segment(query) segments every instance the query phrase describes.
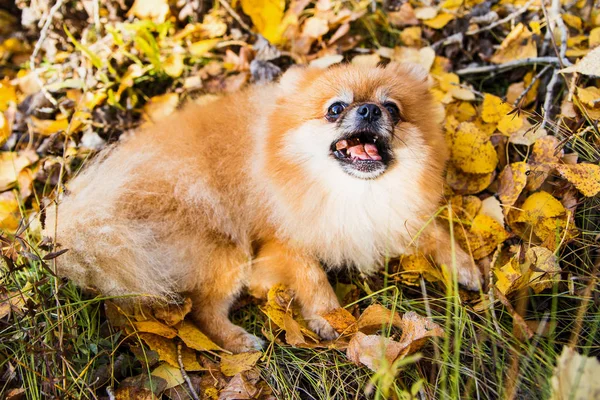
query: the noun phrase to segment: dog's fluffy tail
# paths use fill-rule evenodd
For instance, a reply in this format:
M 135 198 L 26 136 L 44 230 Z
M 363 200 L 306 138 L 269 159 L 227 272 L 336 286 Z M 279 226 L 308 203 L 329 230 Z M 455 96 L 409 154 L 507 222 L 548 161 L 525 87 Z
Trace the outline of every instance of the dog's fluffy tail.
M 151 225 L 130 219 L 118 217 L 123 214 L 119 209 L 127 206 L 128 199 L 133 199 L 131 185 L 138 175 L 142 174 L 152 154 L 137 151 L 134 157 L 115 154 L 122 149 L 108 149 L 78 176 L 70 182 L 68 194 L 56 204 L 50 204 L 47 209 L 44 236 L 49 236 L 69 251 L 57 259 L 57 268 L 60 275 L 69 277 L 81 286 L 96 288 L 106 295 L 140 294 L 161 297 L 172 297 L 172 285 L 165 271 L 164 258 L 159 255 Z

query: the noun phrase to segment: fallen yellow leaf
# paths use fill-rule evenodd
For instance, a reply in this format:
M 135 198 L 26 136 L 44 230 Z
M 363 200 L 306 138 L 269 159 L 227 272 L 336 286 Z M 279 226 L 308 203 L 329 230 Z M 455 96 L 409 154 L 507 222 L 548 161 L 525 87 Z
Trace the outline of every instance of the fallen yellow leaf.
M 167 383 L 165 389 L 172 388 L 181 384 L 185 382 L 183 376 L 179 367 L 174 367 L 167 363 L 162 363 L 156 368 L 151 372 L 151 375 L 164 379 Z
M 524 24 L 519 23 L 502 42 L 500 47 L 492 57 L 490 61 L 498 64 L 516 60 L 537 57 L 537 46 L 532 33 Z
M 419 278 L 422 276 L 425 280 L 432 283 L 442 281 L 444 281 L 442 273 L 424 256 L 421 254 L 414 254 L 410 255 L 403 255 L 400 259 L 399 279 L 403 284 L 418 286 L 420 282 Z
M 262 355 L 262 352 L 248 352 L 244 353 L 236 354 L 229 355 L 224 353 L 221 357 L 220 369 L 223 374 L 227 376 L 234 376 L 238 374 L 249 370 L 253 368 Z
M 487 136 L 481 133 L 475 124 L 468 122 L 464 122 L 459 125 L 456 133 L 452 136 L 451 157 L 453 164 L 464 172 L 478 174 L 486 174 L 494 171 L 498 162 L 497 154 L 495 149 Z
M 146 321 L 133 322 L 133 324 L 137 331 L 142 332 L 152 333 L 163 337 L 170 338 L 174 338 L 177 334 L 176 330 L 168 326 L 157 321 L 150 320 Z
M 512 107 L 508 104 L 502 101 L 499 97 L 489 94 L 484 94 L 484 100 L 482 106 L 482 111 L 481 116 L 484 122 L 489 123 L 497 123 L 511 111 Z
M 187 346 L 191 348 L 200 351 L 223 350 L 217 345 L 202 332 L 193 324 L 184 320 L 177 328 L 177 334 Z
M 166 74 L 174 78 L 178 78 L 182 75 L 184 68 L 184 54 L 173 52 L 175 53 L 170 54 L 167 58 L 162 65 L 164 70 Z
M 434 29 L 440 29 L 447 25 L 451 20 L 456 19 L 454 15 L 447 13 L 444 12 L 437 14 L 434 18 L 425 20 L 422 23 Z
M 497 279 L 495 283 L 496 287 L 502 294 L 506 295 L 520 288 L 524 281 L 518 262 L 515 258 L 511 258 L 503 267 L 494 269 L 494 273 Z
M 7 190 L 15 186 L 18 180 L 18 177 L 21 171 L 28 166 L 37 161 L 38 157 L 36 153 L 32 151 L 24 151 L 22 152 L 0 152 L 0 192 Z
M 203 57 L 207 55 L 222 39 L 205 39 L 207 40 L 202 40 L 192 43 L 189 47 L 189 51 L 191 55 L 198 57 Z
M 272 43 L 277 44 L 281 41 L 281 36 L 285 29 L 282 23 L 284 14 L 285 4 L 285 0 L 241 0 L 242 8 L 245 14 L 251 18 L 254 25 L 259 33 Z
M 479 214 L 474 219 L 468 233 L 469 240 L 474 259 L 478 260 L 492 253 L 497 247 L 500 244 L 510 237 L 510 235 L 503 227 L 500 223 L 493 218 L 487 215 Z
M 600 166 L 593 164 L 586 163 L 574 164 L 557 164 L 559 163 L 553 165 L 556 170 L 566 179 L 573 184 L 585 197 L 592 197 L 600 192 Z
M 6 110 L 11 103 L 16 104 L 17 102 L 16 91 L 14 87 L 10 82 L 9 78 L 5 77 L 4 79 L 0 80 L 0 113 Z

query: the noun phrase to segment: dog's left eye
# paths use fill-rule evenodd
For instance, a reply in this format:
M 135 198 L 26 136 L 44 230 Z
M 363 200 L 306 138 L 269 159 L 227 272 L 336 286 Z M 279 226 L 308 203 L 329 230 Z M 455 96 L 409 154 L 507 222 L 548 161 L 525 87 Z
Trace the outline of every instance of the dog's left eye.
M 337 120 L 346 107 L 346 104 L 341 102 L 336 102 L 329 106 L 326 117 L 329 121 L 333 121 Z
M 398 123 L 400 120 L 400 112 L 398 107 L 395 103 L 391 102 L 387 102 L 383 104 L 386 109 L 390 114 L 394 122 L 394 123 Z

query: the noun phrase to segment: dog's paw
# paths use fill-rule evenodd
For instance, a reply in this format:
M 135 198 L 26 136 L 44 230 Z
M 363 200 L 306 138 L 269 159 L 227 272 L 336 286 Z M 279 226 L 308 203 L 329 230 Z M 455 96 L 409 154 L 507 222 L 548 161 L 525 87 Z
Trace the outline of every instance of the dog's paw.
M 308 325 L 310 329 L 316 333 L 322 338 L 326 340 L 331 340 L 335 339 L 340 336 L 329 323 L 322 317 L 318 315 L 314 315 L 308 319 Z
M 254 335 L 247 332 L 241 328 L 239 330 L 223 340 L 223 347 L 228 350 L 234 353 L 240 353 L 261 350 L 265 347 L 264 346 L 265 342 L 261 339 Z
M 475 291 L 479 291 L 482 287 L 482 274 L 476 266 L 468 265 L 464 265 L 459 267 L 457 273 L 458 277 L 458 281 L 461 285 L 470 290 Z

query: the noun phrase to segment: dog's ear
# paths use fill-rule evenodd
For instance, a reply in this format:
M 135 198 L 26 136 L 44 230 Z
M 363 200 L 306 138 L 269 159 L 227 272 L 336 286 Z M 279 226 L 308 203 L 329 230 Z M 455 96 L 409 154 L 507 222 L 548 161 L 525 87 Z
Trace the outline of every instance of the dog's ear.
M 284 94 L 288 94 L 293 93 L 306 74 L 307 68 L 300 66 L 292 66 L 283 74 L 279 81 L 279 86 Z
M 405 74 L 410 76 L 414 79 L 418 81 L 428 83 L 429 81 L 429 74 L 427 70 L 421 65 L 416 63 L 410 62 L 396 63 L 398 62 L 391 62 L 384 68 L 394 71 L 399 74 Z

